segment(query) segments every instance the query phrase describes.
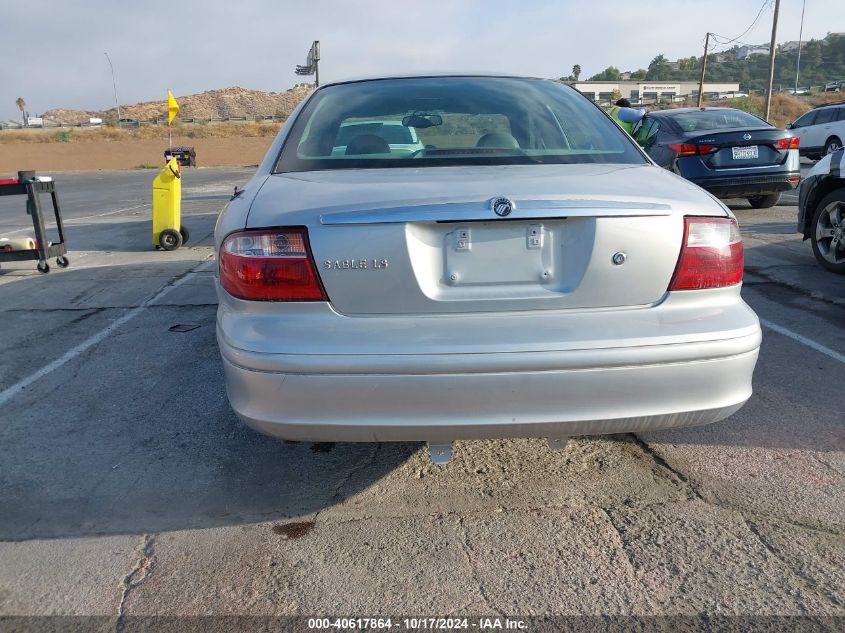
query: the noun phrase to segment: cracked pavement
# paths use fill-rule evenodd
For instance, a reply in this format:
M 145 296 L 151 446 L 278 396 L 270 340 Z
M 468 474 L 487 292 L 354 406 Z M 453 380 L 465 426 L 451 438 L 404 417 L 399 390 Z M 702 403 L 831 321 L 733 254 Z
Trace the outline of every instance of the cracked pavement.
M 811 616 L 816 630 L 837 630 L 845 617 L 845 420 L 842 404 L 842 362 L 766 328 L 751 401 L 732 418 L 711 426 L 639 435 L 575 438 L 561 451 L 550 451 L 543 440 L 457 441 L 450 465 L 434 467 L 421 444 L 284 443 L 256 434 L 237 421 L 226 401 L 214 335 L 215 303 L 210 238 L 216 214 L 234 185 L 244 185 L 249 169 L 199 169 L 185 174 L 185 222 L 194 237 L 189 247 L 165 254 L 150 249 L 148 191 L 152 171 L 60 175 L 56 180 L 68 222 L 71 268 L 40 276 L 32 266 L 4 264 L 0 272 L 0 393 L 169 288 L 109 334 L 0 404 L 0 616 L 101 615 L 104 631 L 133 631 L 133 616 L 312 615 L 432 615 L 471 614 L 566 615 Z M 758 211 L 739 201 L 735 207 L 746 241 L 746 301 L 763 317 L 838 352 L 845 353 L 845 279 L 823 272 L 794 231 L 795 206 Z M 9 200 L 0 200 L 0 234 L 25 228 L 26 216 Z

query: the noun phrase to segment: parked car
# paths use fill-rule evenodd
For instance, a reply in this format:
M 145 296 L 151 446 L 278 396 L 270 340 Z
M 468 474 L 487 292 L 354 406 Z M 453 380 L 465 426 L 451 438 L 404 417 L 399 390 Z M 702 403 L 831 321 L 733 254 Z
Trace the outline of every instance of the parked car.
M 841 150 L 827 155 L 813 167 L 802 182 L 799 193 L 798 232 L 802 234 L 804 239 L 810 239 L 814 255 L 819 263 L 828 270 L 845 275 L 845 150 Z
M 365 135 L 374 135 L 385 141 L 388 145 L 388 153 L 392 155 L 403 154 L 411 155 L 424 149 L 423 145 L 419 140 L 415 128 L 403 126 L 401 120 L 388 121 L 364 121 L 346 122 L 341 125 L 338 131 L 338 135 L 333 144 L 332 155 L 346 155 L 348 150 L 348 142 L 353 139 Z
M 743 92 L 728 92 L 726 93 L 719 93 L 716 97 L 717 100 L 726 100 L 738 98 L 748 97 L 750 94 Z
M 748 399 L 761 336 L 757 317 L 740 296 L 744 254 L 736 221 L 727 208 L 705 192 L 652 163 L 608 115 L 573 88 L 552 80 L 491 76 L 413 76 L 324 84 L 300 105 L 277 136 L 253 179 L 223 209 L 214 231 L 219 262 L 217 334 L 230 404 L 243 422 L 265 433 L 294 441 L 428 441 L 434 461 L 446 461 L 455 438 L 546 437 L 557 447 L 570 435 L 630 432 L 712 423 L 734 413 Z M 335 141 L 345 121 L 397 121 L 414 128 L 425 148 L 414 155 L 393 151 L 385 140 L 368 133 L 349 139 L 344 156 L 334 154 Z
M 840 80 L 838 81 L 834 81 L 826 83 L 824 87 L 824 92 L 838 92 L 844 88 L 845 88 L 845 80 Z
M 140 122 L 138 119 L 130 118 L 119 118 L 119 127 L 125 127 L 129 128 L 134 127 L 140 127 Z
M 754 208 L 768 208 L 777 204 L 781 192 L 795 188 L 800 181 L 799 138 L 793 133 L 778 129 L 758 117 L 738 109 L 717 107 L 713 108 L 686 108 L 649 112 L 634 130 L 634 136 L 657 164 L 682 176 L 720 198 L 746 198 Z
M 818 159 L 843 147 L 843 140 L 845 140 L 845 101 L 815 107 L 786 127 L 801 136 L 801 155 L 814 159 Z

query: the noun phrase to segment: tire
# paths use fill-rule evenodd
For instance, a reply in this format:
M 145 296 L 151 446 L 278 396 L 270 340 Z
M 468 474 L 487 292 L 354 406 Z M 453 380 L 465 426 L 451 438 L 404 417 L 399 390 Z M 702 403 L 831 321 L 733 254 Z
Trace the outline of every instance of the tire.
M 39 261 L 37 265 L 37 271 L 43 274 L 46 274 L 50 272 L 50 268 L 49 264 L 45 261 Z
M 177 249 L 183 244 L 182 236 L 179 231 L 172 229 L 164 229 L 159 235 L 159 244 L 162 249 L 166 251 L 172 251 Z
M 189 239 L 189 235 L 190 235 L 187 229 L 184 225 L 181 225 L 179 231 L 182 237 L 182 245 L 184 245 L 188 243 Z
M 780 192 L 772 194 L 749 197 L 748 201 L 753 208 L 758 209 L 770 208 L 775 206 L 779 201 L 781 196 Z
M 824 147 L 823 156 L 827 155 L 839 150 L 842 149 L 843 145 L 842 141 L 836 136 L 829 138 Z
M 816 208 L 811 227 L 811 241 L 814 254 L 817 260 L 825 269 L 838 274 L 845 274 L 845 188 L 830 193 L 820 201 Z M 839 236 L 833 248 L 837 227 Z
M 56 260 L 56 264 L 61 268 L 66 268 L 69 266 L 69 262 L 68 258 L 62 255 L 58 256 Z

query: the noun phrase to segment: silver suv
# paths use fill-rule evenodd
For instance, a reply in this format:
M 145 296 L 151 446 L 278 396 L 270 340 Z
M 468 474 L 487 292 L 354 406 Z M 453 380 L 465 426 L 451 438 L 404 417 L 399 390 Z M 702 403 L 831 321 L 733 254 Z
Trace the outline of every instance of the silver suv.
M 786 127 L 795 131 L 800 138 L 800 155 L 813 159 L 817 159 L 841 149 L 845 140 L 845 101 L 817 107 L 803 115 Z

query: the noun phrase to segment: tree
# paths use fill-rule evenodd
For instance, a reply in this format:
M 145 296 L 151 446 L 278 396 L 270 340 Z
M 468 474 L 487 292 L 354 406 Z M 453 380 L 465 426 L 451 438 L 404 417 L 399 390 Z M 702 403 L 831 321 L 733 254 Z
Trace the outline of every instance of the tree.
M 590 77 L 589 81 L 617 81 L 621 79 L 621 73 L 619 69 L 610 65 L 609 67 L 597 74 Z
M 578 81 L 580 75 L 582 70 L 580 65 L 579 64 L 575 64 L 572 69 L 572 77 L 573 75 L 575 81 Z
M 651 80 L 665 81 L 671 78 L 672 71 L 664 55 L 659 53 L 650 63 L 646 77 L 646 79 Z
M 23 119 L 23 123 L 26 124 L 26 120 L 24 112 L 25 112 L 26 104 L 25 100 L 21 97 L 16 98 L 16 104 L 20 111 L 21 111 Z

